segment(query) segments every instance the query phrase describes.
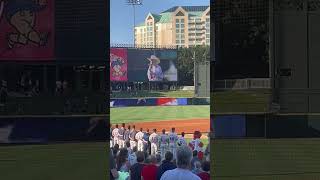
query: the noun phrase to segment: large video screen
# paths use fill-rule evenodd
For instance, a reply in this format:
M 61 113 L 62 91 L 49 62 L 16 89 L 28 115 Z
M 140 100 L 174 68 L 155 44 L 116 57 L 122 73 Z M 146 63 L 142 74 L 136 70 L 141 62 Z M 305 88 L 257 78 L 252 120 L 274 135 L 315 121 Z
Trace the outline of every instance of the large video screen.
M 133 82 L 169 82 L 173 82 L 178 80 L 177 73 L 178 75 L 176 64 L 177 58 L 177 54 L 176 50 L 161 50 L 139 49 L 128 49 L 128 81 Z

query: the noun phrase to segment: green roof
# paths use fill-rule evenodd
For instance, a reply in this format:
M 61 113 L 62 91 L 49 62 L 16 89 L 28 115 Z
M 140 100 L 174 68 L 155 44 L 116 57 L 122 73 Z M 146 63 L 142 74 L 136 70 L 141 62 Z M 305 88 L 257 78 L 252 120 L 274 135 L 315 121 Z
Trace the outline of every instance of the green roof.
M 162 15 L 159 15 L 151 13 L 151 14 L 154 18 L 156 23 L 157 22 L 160 20 L 161 16 Z
M 188 12 L 188 15 L 192 17 L 196 16 L 197 17 L 201 17 L 203 13 L 204 12 L 198 11 L 194 11 L 196 12 Z
M 167 23 L 171 22 L 171 13 L 162 13 L 161 16 L 160 20 L 157 22 L 162 23 Z

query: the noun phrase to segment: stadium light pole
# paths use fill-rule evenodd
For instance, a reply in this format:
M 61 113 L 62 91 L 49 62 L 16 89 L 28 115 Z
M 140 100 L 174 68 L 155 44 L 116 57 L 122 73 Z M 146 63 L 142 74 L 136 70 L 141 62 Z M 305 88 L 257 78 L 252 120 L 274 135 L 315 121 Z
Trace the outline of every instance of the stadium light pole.
M 133 7 L 133 44 L 134 48 L 136 46 L 135 41 L 135 6 L 140 5 L 142 5 L 142 0 L 127 0 L 127 4 L 130 5 L 134 6 Z

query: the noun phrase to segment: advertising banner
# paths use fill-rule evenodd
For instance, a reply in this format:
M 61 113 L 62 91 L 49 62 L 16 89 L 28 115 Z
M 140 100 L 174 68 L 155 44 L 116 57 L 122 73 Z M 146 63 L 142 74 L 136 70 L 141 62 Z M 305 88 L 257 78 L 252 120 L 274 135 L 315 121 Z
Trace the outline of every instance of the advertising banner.
M 54 0 L 0 0 L 0 60 L 11 61 L 9 60 L 22 61 L 28 61 L 30 60 L 35 61 L 52 60 L 54 57 L 54 10 Z
M 177 58 L 177 54 L 176 50 L 162 50 L 140 49 L 128 49 L 128 80 L 131 82 L 174 82 L 178 80 L 177 73 L 178 75 L 176 64 Z
M 127 62 L 127 49 L 121 48 L 111 48 L 110 51 L 110 81 L 127 81 L 128 79 L 127 75 L 128 75 L 127 71 L 128 67 Z

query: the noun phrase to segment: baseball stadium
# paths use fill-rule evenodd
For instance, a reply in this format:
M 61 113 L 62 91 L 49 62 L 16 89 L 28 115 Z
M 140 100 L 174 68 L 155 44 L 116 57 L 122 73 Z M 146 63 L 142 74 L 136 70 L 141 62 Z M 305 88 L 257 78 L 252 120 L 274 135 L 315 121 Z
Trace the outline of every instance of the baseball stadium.
M 208 143 L 208 134 L 210 131 L 210 100 L 208 94 L 203 87 L 198 87 L 198 93 L 190 86 L 183 86 L 179 81 L 179 73 L 179 52 L 176 47 L 168 48 L 135 48 L 118 45 L 110 49 L 110 81 L 111 85 L 110 104 L 110 123 L 113 128 L 117 123 L 120 129 L 121 124 L 125 122 L 126 126 L 135 126 L 138 131 L 141 127 L 145 132 L 148 128 L 151 131 L 156 128 L 159 133 L 165 128 L 166 133 L 170 133 L 171 128 L 175 128 L 177 134 L 185 133 L 186 142 L 190 142 L 193 138 L 194 131 L 200 131 L 202 135 L 201 138 L 205 149 Z M 208 78 L 202 78 L 210 75 L 209 66 L 199 65 L 198 69 L 202 67 L 201 75 L 198 76 L 197 81 L 202 82 L 202 86 L 206 87 L 209 83 Z M 162 72 L 154 77 L 151 76 L 148 69 L 149 63 L 155 61 L 161 68 Z M 200 74 L 200 71 L 194 73 Z M 120 68 L 116 66 L 120 64 Z M 194 82 L 189 83 L 194 85 Z

